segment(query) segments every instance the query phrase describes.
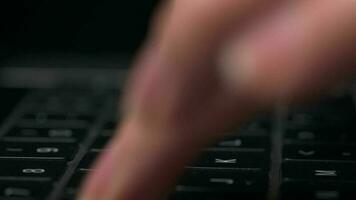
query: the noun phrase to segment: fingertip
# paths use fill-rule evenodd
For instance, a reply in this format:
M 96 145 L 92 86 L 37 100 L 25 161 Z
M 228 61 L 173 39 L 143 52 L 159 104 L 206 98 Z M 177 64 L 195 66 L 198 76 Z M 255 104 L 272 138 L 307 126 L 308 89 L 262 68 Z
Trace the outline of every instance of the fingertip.
M 220 54 L 218 58 L 218 64 L 221 81 L 224 88 L 225 89 L 233 93 L 240 92 L 244 90 L 249 87 L 255 78 L 256 74 L 257 66 L 257 58 L 252 49 L 250 45 L 244 45 L 238 44 L 237 46 L 234 42 L 224 47 Z
M 175 183 L 177 177 L 183 173 L 185 164 L 199 152 L 196 149 L 197 144 L 195 144 L 181 134 L 176 133 L 175 129 L 165 129 L 157 127 L 152 130 L 137 119 L 125 119 L 120 128 L 120 135 L 114 137 L 109 146 L 109 150 L 104 151 L 104 155 L 101 156 L 94 166 L 94 169 L 87 179 L 83 187 L 82 192 L 78 198 L 80 200 L 114 200 L 118 199 L 123 200 L 153 200 L 163 198 Z M 153 180 L 155 184 L 151 184 Z

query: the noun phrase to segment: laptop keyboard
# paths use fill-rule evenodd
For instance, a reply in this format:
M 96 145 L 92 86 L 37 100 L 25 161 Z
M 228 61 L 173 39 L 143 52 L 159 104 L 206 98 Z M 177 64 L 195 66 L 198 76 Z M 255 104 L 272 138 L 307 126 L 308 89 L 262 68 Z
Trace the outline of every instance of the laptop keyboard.
M 345 97 L 334 99 L 321 103 L 317 106 L 303 110 L 296 111 L 289 115 L 286 125 L 283 147 L 282 180 L 282 198 L 287 199 L 354 199 L 356 192 L 356 145 L 355 124 L 356 114 L 354 108 L 354 103 L 350 97 Z
M 356 114 L 352 97 L 347 95 L 328 99 L 315 105 L 292 110 L 288 112 L 277 112 L 269 116 L 263 115 L 235 131 L 223 140 L 203 150 L 200 160 L 186 167 L 186 173 L 181 179 L 170 196 L 169 200 L 191 200 L 268 199 L 297 199 L 328 200 L 349 199 L 356 194 L 356 133 L 354 135 Z M 0 199 L 9 200 L 72 200 L 77 193 L 82 181 L 91 170 L 92 163 L 104 149 L 106 144 L 111 138 L 119 116 L 115 114 L 118 92 L 99 92 L 58 90 L 52 91 L 38 91 L 28 92 L 4 123 L 0 130 Z

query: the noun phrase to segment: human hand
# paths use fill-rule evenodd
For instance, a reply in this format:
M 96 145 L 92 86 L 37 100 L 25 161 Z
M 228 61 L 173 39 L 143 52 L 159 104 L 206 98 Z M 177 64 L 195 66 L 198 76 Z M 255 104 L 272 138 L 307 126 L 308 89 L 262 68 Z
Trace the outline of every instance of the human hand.
M 326 89 L 334 86 L 341 81 L 350 79 L 356 70 L 354 66 L 356 42 L 356 0 L 332 0 L 274 1 L 252 0 L 178 0 L 167 2 L 156 17 L 155 23 L 136 65 L 125 96 L 125 116 L 113 140 L 87 181 L 80 196 L 80 200 L 151 200 L 162 199 L 174 185 L 177 177 L 183 173 L 185 165 L 198 156 L 200 149 L 224 135 L 225 130 L 244 122 L 261 110 L 267 110 L 276 102 L 282 100 L 292 104 L 322 94 Z

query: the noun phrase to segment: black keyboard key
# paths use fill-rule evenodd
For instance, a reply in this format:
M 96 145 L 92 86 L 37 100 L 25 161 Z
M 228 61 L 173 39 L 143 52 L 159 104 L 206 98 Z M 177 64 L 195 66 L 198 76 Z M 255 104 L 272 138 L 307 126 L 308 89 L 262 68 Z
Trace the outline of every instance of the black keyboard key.
M 65 159 L 69 160 L 72 159 L 77 149 L 76 145 L 68 143 L 38 143 L 4 142 L 0 142 L 0 159 L 4 160 L 5 159 Z
M 265 149 L 269 148 L 270 144 L 269 137 L 265 137 L 247 136 L 231 136 L 217 143 L 216 147 L 219 148 L 267 148 Z
M 180 182 L 176 188 L 176 191 L 180 192 L 185 191 L 185 192 L 194 191 L 202 191 L 214 193 L 238 193 L 261 192 L 267 192 L 267 185 L 268 181 L 267 174 L 261 170 L 196 170 L 190 170 L 184 177 Z
M 317 144 L 311 145 L 299 145 L 296 144 L 292 145 L 285 145 L 283 151 L 283 158 L 292 159 L 297 159 L 320 160 L 324 160 L 345 161 L 356 161 L 356 146 L 346 145 L 315 145 Z
M 91 115 L 83 115 L 71 114 L 70 112 L 66 114 L 53 114 L 41 112 L 34 114 L 25 114 L 22 119 L 28 120 L 32 120 L 35 122 L 33 123 L 42 124 L 47 123 L 47 122 L 52 120 L 53 121 L 65 122 L 68 121 L 80 121 L 89 122 L 89 123 L 93 121 L 95 116 Z
M 336 181 L 340 180 L 347 181 L 352 181 L 356 180 L 356 162 L 341 162 L 319 161 L 294 161 L 290 160 L 284 162 L 282 168 L 283 177 L 287 178 L 291 178 L 305 180 L 323 180 Z
M 48 179 L 54 179 L 58 178 L 58 176 L 62 174 L 65 169 L 66 165 L 64 161 L 55 160 L 49 161 L 24 160 L 11 160 L 4 162 L 0 165 L 0 180 L 4 180 L 9 178 L 9 177 L 21 179 L 25 178 L 29 179 L 33 178 Z
M 176 187 L 174 193 L 170 196 L 169 200 L 227 200 L 240 199 L 245 200 L 256 199 L 262 200 L 267 198 L 268 181 L 268 177 L 267 173 L 261 170 L 223 170 L 199 169 L 197 170 L 189 170 Z
M 298 200 L 302 199 L 309 200 L 350 200 L 355 198 L 356 192 L 355 187 L 356 189 L 356 182 L 331 181 L 301 181 L 290 179 L 283 181 L 281 189 L 281 200 Z
M 6 181 L 0 181 L 0 199 L 7 199 L 5 198 L 13 199 L 17 198 L 32 199 L 30 198 L 36 199 L 43 198 L 47 196 L 48 195 L 52 188 L 52 184 L 51 182 L 47 180 L 41 181 L 35 181 L 31 180 L 21 181 L 8 180 Z
M 262 151 L 214 151 L 208 150 L 203 152 L 203 154 L 197 163 L 193 164 L 194 167 L 213 168 L 268 168 L 269 162 L 269 156 L 266 152 Z
M 354 132 L 352 130 L 338 131 L 328 129 L 320 128 L 317 130 L 304 129 L 296 130 L 287 130 L 284 136 L 285 138 L 285 143 L 318 143 L 322 142 L 327 143 L 336 143 L 355 142 L 356 140 L 356 135 L 352 133 Z
M 45 140 L 57 142 L 56 141 L 64 140 L 71 141 L 76 141 L 76 140 L 80 141 L 85 137 L 87 133 L 87 129 L 62 128 L 23 128 L 17 127 L 12 129 L 9 133 L 5 135 L 5 138 L 13 138 L 22 140 L 37 141 L 35 140 L 41 141 Z

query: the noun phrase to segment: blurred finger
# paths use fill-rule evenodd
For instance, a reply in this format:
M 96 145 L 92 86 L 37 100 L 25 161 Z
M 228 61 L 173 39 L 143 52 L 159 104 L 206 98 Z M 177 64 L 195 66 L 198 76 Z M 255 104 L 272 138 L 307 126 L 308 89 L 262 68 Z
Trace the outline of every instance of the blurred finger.
M 126 118 L 118 131 L 119 135 L 112 141 L 110 151 L 99 160 L 95 173 L 91 175 L 84 189 L 81 199 L 85 200 L 96 199 L 110 200 L 118 199 L 122 200 L 157 199 L 162 198 L 175 182 L 177 176 L 183 172 L 184 166 L 198 154 L 200 149 L 212 140 L 210 133 L 216 133 L 218 124 L 223 122 L 225 117 L 229 118 L 239 110 L 239 114 L 235 118 L 236 124 L 242 123 L 251 113 L 248 101 L 242 99 L 238 102 L 229 99 L 225 108 L 219 108 L 220 101 L 215 99 L 225 98 L 221 93 L 216 73 L 215 62 L 212 58 L 223 37 L 232 27 L 236 27 L 249 14 L 263 6 L 262 0 L 223 0 L 185 1 L 174 1 L 173 9 L 169 18 L 163 21 L 163 27 L 158 38 L 151 39 L 147 44 L 145 51 L 137 64 L 136 71 L 131 82 L 127 103 L 129 107 Z M 241 106 L 230 110 L 232 102 Z

